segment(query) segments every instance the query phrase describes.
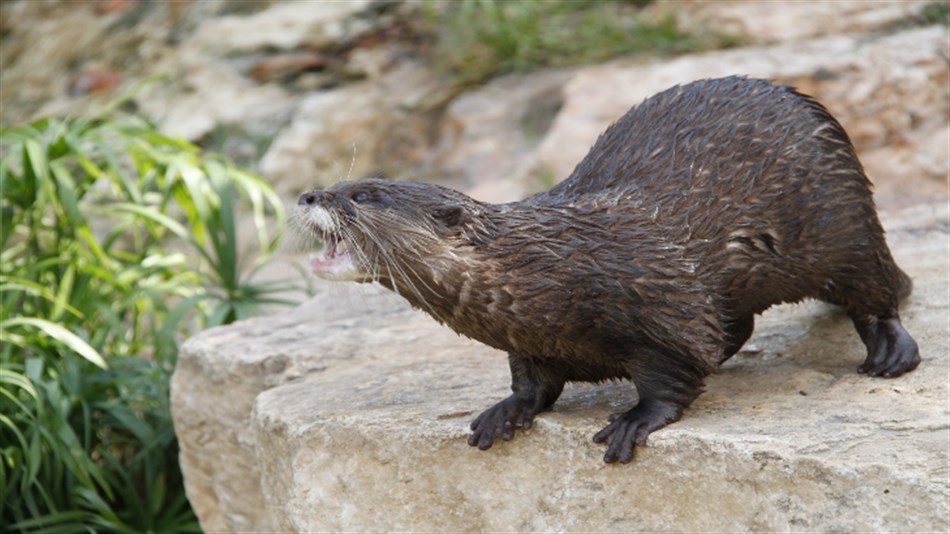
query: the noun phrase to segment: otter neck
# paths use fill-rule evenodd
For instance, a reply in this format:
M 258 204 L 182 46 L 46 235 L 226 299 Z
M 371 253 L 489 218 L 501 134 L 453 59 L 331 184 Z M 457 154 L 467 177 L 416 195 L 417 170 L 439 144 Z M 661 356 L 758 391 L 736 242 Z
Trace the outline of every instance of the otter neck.
M 482 279 L 495 270 L 491 255 L 484 252 L 498 238 L 506 232 L 508 213 L 512 206 L 507 204 L 497 205 L 479 203 L 479 215 L 464 227 L 459 235 L 436 250 L 427 251 L 424 257 L 400 258 L 401 273 L 396 276 L 392 273 L 380 280 L 381 284 L 403 296 L 415 307 L 428 313 L 441 323 L 447 323 L 461 333 L 468 329 L 466 322 L 472 319 L 470 304 L 477 299 L 478 285 L 487 283 Z
M 396 292 L 409 301 L 412 306 L 428 313 L 441 322 L 452 323 L 451 318 L 458 314 L 459 307 L 464 306 L 464 293 L 471 284 L 471 274 L 466 272 L 464 266 L 469 264 L 457 255 L 454 261 L 436 260 L 432 262 L 411 263 L 411 268 L 403 268 L 403 273 L 398 276 L 389 276 L 381 279 L 380 284 Z

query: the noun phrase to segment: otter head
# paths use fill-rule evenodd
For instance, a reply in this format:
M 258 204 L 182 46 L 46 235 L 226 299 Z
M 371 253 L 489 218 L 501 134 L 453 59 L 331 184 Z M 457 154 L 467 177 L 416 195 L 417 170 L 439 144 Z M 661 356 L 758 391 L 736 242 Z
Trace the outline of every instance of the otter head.
M 431 184 L 377 179 L 339 182 L 327 190 L 315 190 L 301 195 L 298 201 L 298 220 L 325 244 L 322 250 L 311 256 L 311 265 L 315 274 L 324 279 L 366 282 L 379 281 L 395 289 L 400 286 L 418 296 L 418 287 L 432 281 L 431 269 L 438 269 L 444 259 L 455 256 L 463 247 L 470 247 L 486 228 L 480 220 L 484 205 L 456 191 Z

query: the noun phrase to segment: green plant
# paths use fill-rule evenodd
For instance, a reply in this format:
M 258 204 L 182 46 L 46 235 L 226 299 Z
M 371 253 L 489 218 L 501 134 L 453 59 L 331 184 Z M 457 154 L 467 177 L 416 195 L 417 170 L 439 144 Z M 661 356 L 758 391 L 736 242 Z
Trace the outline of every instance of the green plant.
M 637 53 L 660 55 L 734 46 L 740 42 L 738 37 L 714 32 L 682 29 L 673 13 L 645 16 L 643 10 L 648 1 L 623 2 L 600 0 L 464 0 L 454 3 L 438 5 L 442 11 L 431 5 L 427 17 L 436 39 L 433 54 L 435 64 L 456 75 L 462 83 L 476 83 L 500 73 L 570 65 L 600 61 L 620 55 Z
M 945 0 L 940 0 L 924 4 L 917 4 L 918 9 L 904 18 L 891 21 L 885 23 L 878 28 L 879 32 L 890 33 L 920 27 L 940 24 L 944 26 L 950 26 L 950 4 Z
M 290 288 L 284 283 L 257 283 L 252 277 L 275 250 L 285 218 L 281 202 L 264 181 L 220 158 L 204 155 L 191 143 L 166 137 L 141 120 L 131 118 L 113 121 L 100 119 L 65 121 L 46 119 L 21 127 L 0 129 L 0 418 L 0 490 L 4 504 L 0 529 L 18 531 L 71 532 L 192 532 L 200 530 L 184 495 L 168 401 L 168 387 L 181 339 L 198 329 L 248 317 L 263 303 L 286 303 L 278 294 Z M 239 252 L 236 216 L 248 208 L 256 229 L 256 260 L 249 266 Z
M 950 4 L 944 1 L 930 3 L 921 10 L 919 17 L 921 25 L 934 24 L 941 24 L 945 26 L 950 26 Z

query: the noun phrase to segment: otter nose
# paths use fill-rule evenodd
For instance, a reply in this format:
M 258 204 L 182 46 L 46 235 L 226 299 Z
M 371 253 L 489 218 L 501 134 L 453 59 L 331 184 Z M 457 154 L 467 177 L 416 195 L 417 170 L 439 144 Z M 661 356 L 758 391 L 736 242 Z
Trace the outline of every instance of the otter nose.
M 298 205 L 305 206 L 311 206 L 317 204 L 325 198 L 327 194 L 325 191 L 317 190 L 312 191 L 308 192 L 301 195 L 298 200 Z

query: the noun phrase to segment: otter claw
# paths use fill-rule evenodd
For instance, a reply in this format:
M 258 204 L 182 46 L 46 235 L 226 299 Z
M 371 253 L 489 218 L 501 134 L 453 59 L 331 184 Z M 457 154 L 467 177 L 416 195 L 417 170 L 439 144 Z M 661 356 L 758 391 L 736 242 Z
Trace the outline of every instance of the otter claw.
M 597 443 L 607 443 L 608 447 L 603 460 L 608 463 L 618 461 L 623 464 L 629 463 L 633 458 L 634 445 L 644 445 L 649 432 L 645 423 L 634 418 L 622 418 L 623 414 L 611 414 L 615 416 L 608 425 L 594 436 L 593 441 Z
M 594 443 L 607 443 L 608 448 L 604 456 L 604 462 L 611 463 L 618 461 L 623 464 L 629 463 L 633 458 L 635 445 L 644 445 L 649 434 L 653 431 L 679 419 L 683 408 L 673 403 L 663 401 L 647 399 L 641 399 L 639 404 L 627 412 L 608 415 L 609 424 L 596 434 L 593 438 Z
M 493 445 L 495 438 L 501 438 L 504 442 L 513 439 L 516 428 L 528 429 L 532 427 L 534 415 L 540 410 L 535 409 L 536 404 L 533 400 L 525 399 L 512 395 L 481 414 L 471 423 L 470 427 L 473 432 L 468 441 L 469 446 L 476 446 L 481 450 L 487 450 Z

